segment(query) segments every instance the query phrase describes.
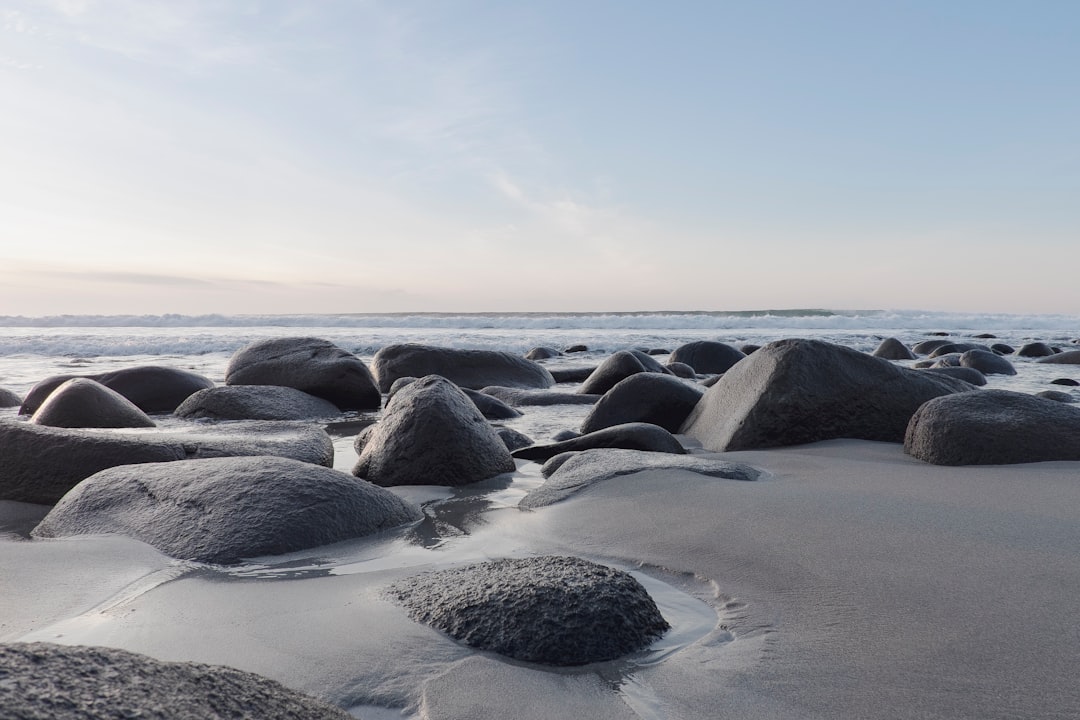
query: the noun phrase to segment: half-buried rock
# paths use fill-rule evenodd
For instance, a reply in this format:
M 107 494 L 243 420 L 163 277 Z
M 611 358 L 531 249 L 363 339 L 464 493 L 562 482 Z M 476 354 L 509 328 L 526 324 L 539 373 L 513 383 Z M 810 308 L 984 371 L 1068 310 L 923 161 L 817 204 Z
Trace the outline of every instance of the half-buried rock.
M 352 717 L 340 708 L 301 694 L 267 678 L 228 667 L 186 662 L 164 662 L 147 656 L 113 648 L 57 645 L 49 643 L 16 643 L 0 646 L 0 712 L 4 718 L 27 720 L 107 720 L 134 718 L 161 720 L 168 718 L 258 718 L 262 720 L 348 720 Z
M 252 457 L 193 460 L 112 467 L 87 478 L 66 494 L 31 533 L 39 539 L 89 534 L 114 533 L 136 538 L 175 558 L 208 563 L 231 564 L 245 558 L 286 553 L 338 542 L 387 529 L 421 518 L 420 510 L 388 491 L 329 468 L 278 457 Z
M 300 420 L 336 417 L 342 412 L 330 401 L 290 387 L 265 385 L 228 385 L 199 391 L 187 398 L 175 411 L 175 416 L 191 419 L 236 420 Z
M 505 444 L 474 404 L 454 383 L 438 375 L 429 375 L 402 388 L 395 394 L 365 441 L 352 474 L 382 486 L 411 485 L 436 485 L 457 486 L 473 483 L 515 470 L 515 464 Z
M 381 391 L 387 392 L 396 379 L 409 376 L 420 377 L 439 375 L 448 379 L 462 388 L 479 389 L 492 385 L 530 389 L 545 389 L 554 385 L 555 381 L 550 372 L 538 363 L 507 352 L 482 350 L 465 350 L 417 344 L 397 344 L 384 347 L 377 352 L 372 361 L 372 367 Z
M 547 556 L 524 559 L 504 559 L 410 577 L 389 587 L 386 594 L 406 609 L 412 618 L 429 625 L 474 648 L 496 652 L 518 660 L 560 666 L 573 666 L 610 660 L 642 650 L 668 630 L 670 626 L 642 585 L 627 573 L 576 557 Z
M 47 426 L 69 428 L 121 428 L 154 427 L 155 423 L 132 402 L 117 392 L 93 380 L 86 378 L 73 378 L 59 385 L 45 400 L 33 415 L 30 422 Z
M 536 461 L 545 461 L 554 456 L 562 453 L 597 448 L 617 448 L 659 453 L 684 454 L 686 450 L 674 435 L 660 426 L 642 422 L 632 422 L 612 426 L 557 442 L 533 445 L 513 451 L 513 458 Z

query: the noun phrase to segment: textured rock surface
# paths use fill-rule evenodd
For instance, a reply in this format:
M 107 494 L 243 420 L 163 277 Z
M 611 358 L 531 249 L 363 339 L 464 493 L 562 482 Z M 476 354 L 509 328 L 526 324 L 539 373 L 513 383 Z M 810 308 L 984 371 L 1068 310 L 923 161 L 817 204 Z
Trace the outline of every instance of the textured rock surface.
M 341 414 L 340 408 L 329 401 L 290 387 L 263 385 L 234 385 L 207 389 L 194 393 L 177 408 L 174 414 L 179 417 L 191 419 L 236 420 L 298 420 L 335 417 Z
M 898 339 L 889 337 L 883 340 L 873 352 L 873 356 L 888 360 L 912 360 L 917 357 L 915 353 L 900 341 Z
M 436 375 L 423 378 L 399 390 L 388 404 L 381 418 L 367 438 L 353 473 L 379 485 L 463 485 L 486 479 L 502 473 L 514 471 L 515 465 L 504 443 L 470 399 L 453 382 Z
M 93 380 L 85 378 L 73 378 L 59 385 L 44 401 L 33 415 L 30 422 L 41 425 L 66 428 L 125 428 L 154 427 L 155 423 L 133 403 L 115 391 Z
M 851 438 L 902 443 L 909 419 L 920 405 L 937 396 L 974 389 L 969 383 L 940 375 L 903 368 L 881 359 L 848 348 L 816 340 L 797 339 L 771 342 L 728 371 L 703 397 L 681 429 L 711 451 L 724 451 L 785 446 L 836 438 Z
M 336 470 L 284 458 L 266 456 L 218 458 L 122 466 L 106 469 L 77 484 L 55 506 L 33 531 L 35 537 L 60 537 L 111 532 L 136 538 L 175 558 L 200 562 L 228 564 L 247 558 L 297 551 L 366 535 L 421 518 L 420 510 L 388 491 Z
M 518 660 L 561 666 L 573 666 L 614 659 L 644 649 L 670 628 L 655 603 L 638 581 L 627 573 L 578 558 L 558 556 L 545 556 L 520 560 L 506 559 L 414 576 L 388 587 L 387 595 L 406 609 L 412 618 L 433 627 L 470 646 L 502 654 Z
M 1001 390 L 982 390 L 975 392 L 937 398 L 926 403 L 912 416 L 905 439 L 905 452 L 917 458 L 934 464 L 951 465 L 1007 464 L 1059 460 L 1080 460 L 1080 409 L 1068 404 L 1026 394 Z
M 351 716 L 339 708 L 295 692 L 268 678 L 227 667 L 185 662 L 163 662 L 150 657 L 113 648 L 69 646 L 44 643 L 16 643 L 0 645 L 0 715 L 13 720 L 172 720 L 182 718 L 258 718 L 262 720 L 348 720 Z
M 52 505 L 80 481 L 104 469 L 120 465 L 211 457 L 261 455 L 276 455 L 327 466 L 333 465 L 333 446 L 331 438 L 321 428 L 287 423 L 251 422 L 211 428 L 161 429 L 123 433 L 101 430 L 52 428 L 12 419 L 0 419 L 0 499 Z
M 331 402 L 342 410 L 373 410 L 381 407 L 382 397 L 367 366 L 356 356 L 324 339 L 309 337 L 287 337 L 255 342 L 237 351 L 230 360 L 225 373 L 226 385 L 270 385 L 291 387 Z
M 0 408 L 19 407 L 22 403 L 22 399 L 14 392 L 6 388 L 0 387 Z
M 93 375 L 63 375 L 50 377 L 37 383 L 28 393 L 20 409 L 20 414 L 29 415 L 34 413 L 58 385 L 76 377 L 83 377 L 94 380 L 124 396 L 145 413 L 172 413 L 179 404 L 194 392 L 215 386 L 213 382 L 204 376 L 176 368 L 161 366 L 141 366 Z
M 513 458 L 540 461 L 545 461 L 553 456 L 566 452 L 596 448 L 618 448 L 662 453 L 681 454 L 685 453 L 685 449 L 671 433 L 659 426 L 647 423 L 634 422 L 613 426 L 558 442 L 540 445 L 534 445 L 514 451 Z
M 549 505 L 562 500 L 586 486 L 615 477 L 650 470 L 683 470 L 713 477 L 745 481 L 756 480 L 761 474 L 759 470 L 748 465 L 698 456 L 662 454 L 620 449 L 594 449 L 578 452 L 570 452 L 553 457 L 542 467 L 542 473 L 547 479 L 544 484 L 528 493 L 519 503 L 520 508 L 533 509 Z
M 546 389 L 555 384 L 555 380 L 544 367 L 533 361 L 505 352 L 481 350 L 464 350 L 416 344 L 399 344 L 385 347 L 377 352 L 372 361 L 372 367 L 381 390 L 385 393 L 398 377 L 439 375 L 464 388 L 478 389 L 491 385 L 531 389 Z
M 722 342 L 703 340 L 684 344 L 676 348 L 672 353 L 669 359 L 669 363 L 683 363 L 693 368 L 697 373 L 708 374 L 719 374 L 725 372 L 736 363 L 745 357 L 744 353 L 737 349 Z
M 459 388 L 474 404 L 484 417 L 490 420 L 502 420 L 520 417 L 521 413 L 513 407 L 493 395 L 480 391 L 468 388 Z M 387 404 L 392 398 L 399 390 L 416 381 L 416 377 L 403 377 L 395 380 L 387 394 Z M 531 392 L 529 391 L 515 391 L 519 392 Z
M 705 392 L 701 387 L 685 383 L 675 377 L 650 373 L 639 373 L 623 379 L 600 398 L 583 422 L 581 432 L 586 434 L 608 427 L 633 422 L 642 422 L 657 425 L 671 432 L 676 432 Z

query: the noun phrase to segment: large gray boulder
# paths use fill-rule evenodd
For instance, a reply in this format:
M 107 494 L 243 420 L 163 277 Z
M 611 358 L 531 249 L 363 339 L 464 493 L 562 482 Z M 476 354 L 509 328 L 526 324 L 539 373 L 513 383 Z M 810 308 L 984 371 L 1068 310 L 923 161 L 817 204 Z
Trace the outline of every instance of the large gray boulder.
M 650 373 L 638 373 L 625 378 L 610 389 L 594 406 L 583 422 L 581 432 L 585 434 L 616 425 L 634 422 L 648 423 L 659 426 L 670 432 L 677 432 L 704 393 L 703 387 L 688 384 L 675 377 Z
M 506 352 L 482 350 L 464 350 L 416 344 L 400 344 L 383 347 L 373 358 L 372 367 L 381 390 L 386 393 L 399 377 L 439 375 L 463 388 L 478 389 L 491 385 L 530 389 L 545 389 L 554 385 L 555 381 L 550 372 L 536 362 Z
M 289 423 L 251 422 L 206 428 L 173 428 L 123 432 L 105 430 L 53 428 L 14 419 L 0 419 L 0 499 L 52 505 L 82 480 L 102 470 L 119 465 L 172 461 L 197 458 L 258 455 L 275 455 L 332 467 L 334 452 L 332 440 L 322 428 Z
M 744 353 L 730 345 L 717 341 L 702 340 L 684 344 L 676 348 L 670 355 L 669 364 L 678 362 L 691 366 L 697 373 L 706 374 L 720 374 L 725 372 L 736 363 L 746 357 Z
M 226 385 L 270 385 L 291 387 L 331 402 L 341 410 L 375 410 L 381 407 L 382 397 L 367 366 L 356 356 L 324 339 L 309 337 L 286 337 L 254 342 L 239 350 L 232 356 L 226 369 L 225 379 Z
M 582 384 L 578 391 L 582 394 L 604 394 L 622 380 L 636 373 L 650 372 L 637 352 L 622 350 L 616 352 L 604 359 Z M 644 353 L 639 354 L 649 358 Z
M 644 649 L 671 628 L 643 586 L 630 574 L 576 557 L 544 556 L 524 559 L 504 559 L 414 576 L 391 585 L 385 593 L 408 611 L 413 619 L 427 624 L 472 647 L 498 653 L 518 660 L 567 667 L 610 660 Z
M 912 417 L 905 438 L 905 451 L 914 457 L 938 465 L 1010 464 L 1056 460 L 1080 460 L 1080 409 L 1064 403 L 1023 393 L 1000 390 L 981 391 L 937 398 L 924 404 Z
M 469 399 L 473 402 L 484 417 L 489 420 L 503 420 L 521 417 L 522 413 L 493 395 L 469 388 L 460 388 Z M 416 381 L 416 377 L 405 377 L 396 379 L 387 394 L 386 402 L 389 403 L 392 397 L 402 388 Z
M 597 448 L 618 448 L 651 452 L 677 454 L 683 454 L 687 451 L 670 432 L 656 425 L 640 422 L 633 422 L 613 426 L 554 443 L 534 445 L 513 451 L 513 458 L 537 461 L 545 461 L 556 455 L 567 452 Z
M 266 456 L 217 458 L 121 466 L 103 470 L 77 484 L 53 508 L 31 533 L 38 538 L 51 538 L 90 534 L 116 533 L 138 539 L 177 559 L 230 565 L 247 558 L 288 553 L 367 535 L 421 518 L 420 510 L 388 491 L 336 470 L 285 458 Z
M 83 375 L 58 375 L 42 380 L 32 388 L 24 399 L 19 412 L 24 415 L 32 415 L 55 389 L 68 380 L 78 377 L 84 377 L 95 381 L 119 393 L 146 413 L 172 413 L 179 404 L 194 392 L 214 386 L 213 381 L 201 375 L 177 368 L 162 366 L 138 366 L 99 374 Z
M 872 354 L 875 357 L 890 360 L 913 360 L 917 358 L 916 354 L 898 339 L 890 337 L 882 340 Z
M 383 486 L 408 485 L 464 485 L 516 470 L 513 459 L 502 440 L 473 403 L 453 382 L 436 375 L 430 375 L 414 382 L 399 390 L 387 405 L 382 417 L 367 437 L 352 474 Z
M 1080 364 L 1080 350 L 1071 350 L 1040 358 L 1036 360 L 1037 363 L 1050 364 Z
M 264 385 L 231 385 L 200 390 L 189 397 L 173 413 L 178 417 L 189 419 L 234 420 L 302 420 L 331 418 L 340 415 L 341 411 L 334 403 L 291 387 Z
M 22 403 L 22 399 L 13 391 L 9 389 L 0 387 L 0 408 L 19 407 Z
M 794 339 L 771 342 L 728 371 L 702 398 L 680 430 L 701 442 L 707 450 L 724 451 L 786 446 L 842 437 L 902 443 L 909 418 L 922 403 L 941 395 L 974 390 L 970 384 L 946 376 L 908 369 L 855 350 L 818 340 Z
M 117 392 L 93 380 L 86 378 L 72 378 L 59 385 L 45 400 L 29 420 L 33 423 L 61 428 L 124 428 L 155 427 L 155 422 L 133 403 Z
M 1016 375 L 1016 371 L 1012 363 L 1008 360 L 990 351 L 977 349 L 964 352 L 959 359 L 960 367 L 969 367 L 978 370 L 985 375 L 993 374 Z
M 115 648 L 59 645 L 48 643 L 15 643 L 0 645 L 0 705 L 3 718 L 14 720 L 170 720 L 178 718 L 288 720 L 350 720 L 351 716 L 341 709 L 289 689 L 265 677 L 227 667 L 185 662 L 166 662 Z

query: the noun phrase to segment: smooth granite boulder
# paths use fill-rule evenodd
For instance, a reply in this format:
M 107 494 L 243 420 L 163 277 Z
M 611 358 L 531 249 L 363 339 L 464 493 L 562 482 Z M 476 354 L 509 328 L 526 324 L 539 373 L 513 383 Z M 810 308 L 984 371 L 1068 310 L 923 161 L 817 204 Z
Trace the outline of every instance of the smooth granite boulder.
M 696 379 L 697 374 L 694 368 L 684 363 L 678 362 L 667 362 L 666 367 L 671 374 L 677 377 L 685 379 Z
M 126 428 L 155 427 L 155 422 L 133 403 L 117 392 L 93 380 L 86 378 L 72 378 L 59 385 L 44 401 L 30 419 L 34 424 L 66 428 Z
M 478 389 L 491 385 L 530 389 L 546 389 L 555 384 L 554 378 L 542 365 L 511 353 L 485 350 L 464 350 L 416 344 L 398 344 L 381 348 L 373 358 L 372 367 L 381 390 L 386 393 L 398 377 L 439 375 L 463 388 Z
M 698 373 L 707 374 L 720 374 L 725 372 L 736 363 L 743 359 L 746 355 L 731 345 L 716 341 L 703 340 L 686 343 L 678 347 L 670 354 L 669 363 L 680 362 L 690 366 Z
M 526 390 L 496 386 L 484 387 L 480 392 L 493 397 L 512 407 L 564 405 L 569 404 L 595 404 L 602 396 L 598 394 L 583 394 L 545 390 Z
M 678 454 L 683 454 L 687 451 L 670 432 L 659 426 L 641 422 L 633 422 L 609 427 L 561 441 L 518 449 L 513 452 L 513 458 L 537 461 L 545 461 L 554 456 L 566 452 L 596 448 L 618 448 L 651 452 Z
M 364 536 L 419 519 L 422 515 L 419 509 L 389 491 L 336 470 L 285 458 L 264 456 L 216 458 L 121 466 L 103 470 L 77 484 L 53 508 L 31 533 L 38 538 L 51 538 L 90 534 L 114 533 L 136 538 L 177 559 L 231 565 L 247 558 L 288 553 Z
M 291 387 L 266 385 L 228 385 L 198 391 L 186 399 L 173 413 L 178 417 L 189 419 L 236 420 L 302 420 L 334 417 L 341 414 L 341 410 L 331 402 Z
M 505 444 L 469 398 L 452 382 L 435 374 L 420 379 L 399 390 L 393 397 L 360 452 L 353 474 L 383 486 L 408 485 L 465 485 L 515 470 L 515 465 Z
M 1023 393 L 1001 390 L 981 390 L 976 392 L 939 397 L 924 404 L 912 417 L 905 438 L 905 451 L 916 458 L 938 465 L 1012 464 L 1056 460 L 1080 460 L 1080 409 L 1068 404 Z
M 226 385 L 265 385 L 290 387 L 329 401 L 342 410 L 375 410 L 381 407 L 382 397 L 367 366 L 356 356 L 326 340 L 312 337 L 285 337 L 254 342 L 237 351 L 230 360 L 226 369 L 225 378 Z
M 1017 355 L 1023 357 L 1048 357 L 1056 354 L 1054 348 L 1044 342 L 1032 342 L 1023 345 L 1017 352 Z
M 176 368 L 164 366 L 139 366 L 99 374 L 83 375 L 63 375 L 53 376 L 39 382 L 29 391 L 22 404 L 19 413 L 23 415 L 32 415 L 55 389 L 68 380 L 79 377 L 93 380 L 121 394 L 145 413 L 172 413 L 180 403 L 193 393 L 214 386 L 213 381 L 201 375 Z
M 661 427 L 670 432 L 677 432 L 704 393 L 703 387 L 688 384 L 675 377 L 650 373 L 638 373 L 624 379 L 611 388 L 594 406 L 583 422 L 581 432 L 585 434 L 616 425 L 635 422 L 650 423 Z
M 882 340 L 872 354 L 875 357 L 890 360 L 912 360 L 916 359 L 917 355 L 898 339 L 890 337 Z
M 329 467 L 333 465 L 334 450 L 331 437 L 319 427 L 290 423 L 250 422 L 210 427 L 173 428 L 120 432 L 106 430 L 53 428 L 14 419 L 0 419 L 0 499 L 52 505 L 83 479 L 110 467 L 140 463 L 165 462 L 197 458 L 260 455 L 276 455 Z
M 494 652 L 522 661 L 558 666 L 574 666 L 610 660 L 642 650 L 671 628 L 643 586 L 628 573 L 578 558 L 558 556 L 543 556 L 523 559 L 504 559 L 418 575 L 393 584 L 385 590 L 389 598 L 406 609 L 413 619 L 426 624 L 471 647 Z
M 508 450 L 512 452 L 517 449 L 533 445 L 534 441 L 526 435 L 512 428 L 502 426 L 498 426 L 494 429 L 506 446 Z
M 969 367 L 953 366 L 932 366 L 923 371 L 936 373 L 962 380 L 969 383 L 974 386 L 984 386 L 988 383 L 985 375 L 977 369 Z
M 549 370 L 556 384 L 569 383 L 579 383 L 583 382 L 595 371 L 597 366 L 588 366 L 586 367 L 550 368 Z
M 600 364 L 586 379 L 578 390 L 579 394 L 604 394 L 620 381 L 634 374 L 646 372 L 650 372 L 643 363 L 637 352 L 623 350 L 614 353 L 603 360 Z M 643 352 L 639 354 L 648 357 Z
M 673 470 L 694 472 L 706 476 L 752 482 L 760 477 L 761 471 L 746 464 L 729 462 L 709 457 L 664 454 L 622 449 L 592 449 L 583 451 L 564 453 L 553 457 L 544 464 L 541 471 L 546 480 L 541 486 L 529 492 L 518 504 L 520 509 L 534 509 L 558 502 L 587 486 L 615 477 L 651 470 Z
M 254 718 L 261 720 L 349 720 L 353 717 L 340 708 L 296 692 L 268 678 L 229 667 L 186 662 L 167 662 L 116 648 L 61 645 L 37 642 L 0 644 L 0 713 L 6 720 L 146 720 Z
M 0 408 L 19 407 L 22 403 L 22 399 L 14 392 L 6 388 L 0 387 Z
M 1080 350 L 1072 350 L 1054 354 L 1051 356 L 1037 358 L 1036 363 L 1055 364 L 1080 364 Z
M 974 390 L 969 383 L 942 375 L 904 368 L 887 361 L 849 348 L 817 340 L 793 339 L 771 342 L 724 374 L 704 395 L 680 430 L 696 439 L 709 451 L 725 451 L 787 446 L 841 437 L 902 443 L 908 421 L 917 408 L 928 400 L 941 395 Z
M 562 352 L 555 348 L 544 346 L 531 348 L 524 356 L 527 360 L 536 360 L 549 359 L 562 356 Z
M 1003 357 L 986 350 L 975 349 L 964 352 L 959 359 L 960 366 L 973 368 L 978 370 L 985 375 L 994 374 L 1015 375 L 1016 371 L 1012 363 Z
M 1016 352 L 1012 346 L 1004 343 L 995 343 L 990 346 L 990 350 L 999 355 L 1010 355 Z
M 485 418 L 491 420 L 503 420 L 521 417 L 522 413 L 493 395 L 468 388 L 460 388 L 465 395 L 470 399 Z M 396 379 L 387 394 L 386 403 L 388 404 L 395 394 L 401 389 L 419 379 L 414 377 L 404 377 Z

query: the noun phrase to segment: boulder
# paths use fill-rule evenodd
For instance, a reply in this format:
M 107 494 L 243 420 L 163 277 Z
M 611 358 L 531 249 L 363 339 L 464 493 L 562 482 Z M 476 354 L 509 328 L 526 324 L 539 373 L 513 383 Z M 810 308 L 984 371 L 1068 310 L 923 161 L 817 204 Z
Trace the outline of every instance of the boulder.
M 1042 357 L 1036 360 L 1037 363 L 1054 364 L 1080 364 L 1080 350 L 1072 350 L 1054 354 L 1053 356 Z
M 936 339 L 925 340 L 916 344 L 912 347 L 912 351 L 918 355 L 928 355 L 938 348 L 952 343 L 948 340 L 938 338 Z
M 596 448 L 618 448 L 662 453 L 685 454 L 685 449 L 671 433 L 660 426 L 638 422 L 634 422 L 609 427 L 562 441 L 541 445 L 534 445 L 514 451 L 513 458 L 537 461 L 545 461 L 554 456 L 566 452 Z
M 264 385 L 229 385 L 198 391 L 185 400 L 173 413 L 178 417 L 189 419 L 234 420 L 302 420 L 334 417 L 341 414 L 341 410 L 331 402 L 291 387 Z
M 679 346 L 670 354 L 669 363 L 681 362 L 693 368 L 697 373 L 708 374 L 722 374 L 746 356 L 743 352 L 730 345 L 717 341 L 701 340 L 687 343 Z
M 740 345 L 738 349 L 745 355 L 749 355 L 758 350 L 761 346 L 757 344 L 751 343 Z
M 83 479 L 110 467 L 139 463 L 168 462 L 186 459 L 229 456 L 274 455 L 332 467 L 334 453 L 332 439 L 321 428 L 290 423 L 250 422 L 205 428 L 170 428 L 124 433 L 106 430 L 52 428 L 14 419 L 0 419 L 0 499 L 52 505 Z
M 460 388 L 466 396 L 470 399 L 485 418 L 491 420 L 503 420 L 519 417 L 523 414 L 495 396 L 479 391 L 468 388 Z M 402 388 L 416 381 L 416 377 L 405 377 L 396 379 L 387 394 L 386 402 L 389 403 L 392 397 Z
M 1067 404 L 1024 393 L 1001 390 L 983 390 L 936 398 L 924 404 L 912 417 L 905 438 L 905 452 L 929 463 L 945 465 L 1011 464 L 1055 460 L 1080 460 L 1080 409 Z
M 544 367 L 535 362 L 506 352 L 483 350 L 463 350 L 416 344 L 398 344 L 381 348 L 373 358 L 372 366 L 381 391 L 386 392 L 398 377 L 439 375 L 464 388 L 478 389 L 491 385 L 531 389 L 546 389 L 555 384 L 554 378 Z
M 0 387 L 0 408 L 19 407 L 22 403 L 22 399 L 14 392 L 8 389 Z
M 383 486 L 408 485 L 465 485 L 515 470 L 515 465 L 506 445 L 472 402 L 453 382 L 434 374 L 423 378 L 398 391 L 387 405 L 382 417 L 372 430 L 352 474 Z
M 588 352 L 588 347 L 583 344 L 573 344 L 564 349 L 564 353 L 568 354 L 575 353 Z
M 1055 350 L 1045 342 L 1034 342 L 1025 344 L 1017 351 L 1017 355 L 1023 357 L 1048 357 L 1056 354 Z
M 771 342 L 727 372 L 703 397 L 680 430 L 698 440 L 707 450 L 724 451 L 786 446 L 842 437 L 902 443 L 909 418 L 921 404 L 936 396 L 974 390 L 969 383 L 941 375 L 908 369 L 858 351 L 819 340 L 793 339 Z
M 1015 353 L 1015 349 L 1010 345 L 1003 343 L 995 343 L 990 346 L 990 350 L 999 355 L 1010 355 Z
M 23 415 L 32 415 L 55 389 L 68 380 L 78 377 L 94 380 L 122 395 L 146 413 L 172 413 L 181 402 L 198 390 L 214 387 L 213 381 L 201 375 L 176 368 L 164 366 L 139 366 L 105 373 L 88 375 L 58 375 L 40 381 L 27 393 L 19 412 Z
M 939 367 L 930 367 L 923 371 L 936 373 L 962 380 L 969 383 L 974 386 L 983 386 L 987 384 L 987 379 L 985 375 L 977 369 L 969 367 L 953 366 L 943 366 Z
M 762 472 L 748 465 L 699 456 L 653 453 L 622 449 L 591 449 L 586 451 L 564 453 L 553 457 L 544 464 L 541 471 L 546 480 L 541 486 L 529 492 L 519 503 L 518 508 L 534 509 L 558 502 L 585 487 L 614 477 L 655 470 L 672 470 L 693 472 L 710 477 L 748 481 L 756 480 Z
M 545 556 L 522 559 L 501 559 L 463 567 L 421 574 L 398 582 L 387 588 L 386 595 L 406 610 L 413 619 L 429 625 L 474 648 L 495 652 L 517 660 L 559 666 L 573 666 L 605 661 L 645 649 L 670 628 L 644 587 L 628 573 L 578 558 L 558 556 Z
M 350 720 L 351 716 L 340 708 L 296 692 L 268 678 L 228 667 L 186 662 L 167 662 L 116 648 L 60 645 L 48 643 L 13 643 L 0 646 L 0 704 L 5 718 L 24 720 L 98 720 L 188 718 L 258 718 L 262 720 Z
M 666 364 L 666 366 L 669 372 L 674 376 L 685 379 L 696 379 L 697 374 L 694 368 L 684 363 L 676 362 L 670 362 Z
M 634 355 L 639 361 L 646 372 L 651 372 L 663 374 L 671 374 L 669 369 L 646 351 L 641 349 L 631 349 L 627 351 Z
M 581 394 L 564 392 L 540 390 L 526 390 L 496 386 L 484 387 L 480 392 L 493 397 L 512 407 L 561 405 L 572 404 L 595 404 L 602 396 L 598 394 Z
M 86 378 L 72 378 L 59 385 L 44 401 L 30 419 L 34 424 L 66 428 L 125 428 L 154 427 L 156 423 L 133 403 L 117 392 L 93 380 Z
M 960 366 L 973 368 L 978 370 L 985 375 L 994 374 L 1015 375 L 1016 371 L 1012 364 L 1005 358 L 987 350 L 974 349 L 964 352 L 959 359 Z
M 513 451 L 520 448 L 532 445 L 534 441 L 526 435 L 512 428 L 501 426 L 495 427 L 497 434 L 504 443 L 509 451 Z
M 553 378 L 557 384 L 566 383 L 579 383 L 585 380 L 596 370 L 596 366 L 591 366 L 587 367 L 555 368 L 550 369 Z
M 1053 390 L 1044 390 L 1034 393 L 1035 396 L 1059 402 L 1068 403 L 1076 403 L 1076 397 L 1066 392 Z
M 930 367 L 935 368 L 961 367 L 961 353 L 948 353 L 936 357 L 933 363 Z
M 670 432 L 677 432 L 705 391 L 699 386 L 690 385 L 674 377 L 649 373 L 639 373 L 626 378 L 615 385 L 595 404 L 581 426 L 581 432 L 585 434 L 616 425 L 635 422 L 650 423 L 661 427 Z
M 971 350 L 978 349 L 990 351 L 989 347 L 982 345 L 970 343 L 954 343 L 956 342 L 943 345 L 936 348 L 929 353 L 929 357 L 934 358 L 938 358 L 945 355 L 956 354 L 962 354 Z
M 294 552 L 367 535 L 422 518 L 421 510 L 388 491 L 336 470 L 285 458 L 265 456 L 216 458 L 112 467 L 86 478 L 65 495 L 31 533 L 37 538 L 52 538 L 91 534 L 114 533 L 138 539 L 177 559 L 216 564 L 235 564 L 246 558 Z
M 1080 386 L 1080 381 L 1070 378 L 1056 378 L 1058 379 L 1050 380 L 1051 384 L 1054 384 L 1066 386 Z
M 524 355 L 525 359 L 532 360 L 538 360 L 555 358 L 563 355 L 563 352 L 551 347 L 541 346 L 532 348 Z
M 582 394 L 604 394 L 620 381 L 634 374 L 648 372 L 639 357 L 633 352 L 624 350 L 615 352 L 602 361 L 583 383 L 578 392 Z
M 290 387 L 329 401 L 342 410 L 375 410 L 381 407 L 382 397 L 367 366 L 356 356 L 326 340 L 312 337 L 285 337 L 257 341 L 242 348 L 233 355 L 226 368 L 225 381 L 227 385 L 265 385 Z
M 873 352 L 872 356 L 888 360 L 913 360 L 917 358 L 916 354 L 900 341 L 898 339 L 890 337 L 883 340 Z

